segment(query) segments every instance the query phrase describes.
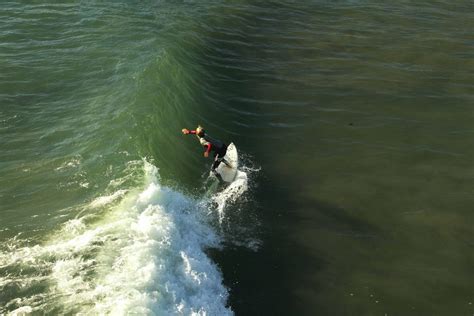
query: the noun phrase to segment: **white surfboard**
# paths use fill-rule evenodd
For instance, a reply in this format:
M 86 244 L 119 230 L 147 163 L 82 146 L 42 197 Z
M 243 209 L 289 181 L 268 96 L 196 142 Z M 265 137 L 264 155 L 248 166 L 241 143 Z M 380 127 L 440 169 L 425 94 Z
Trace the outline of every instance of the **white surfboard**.
M 233 181 L 235 178 L 237 173 L 238 161 L 238 155 L 237 150 L 234 144 L 232 143 L 227 147 L 227 151 L 225 157 L 224 157 L 230 166 L 228 166 L 223 162 L 222 161 L 216 169 L 216 170 L 221 176 L 223 180 L 224 181 L 229 183 Z

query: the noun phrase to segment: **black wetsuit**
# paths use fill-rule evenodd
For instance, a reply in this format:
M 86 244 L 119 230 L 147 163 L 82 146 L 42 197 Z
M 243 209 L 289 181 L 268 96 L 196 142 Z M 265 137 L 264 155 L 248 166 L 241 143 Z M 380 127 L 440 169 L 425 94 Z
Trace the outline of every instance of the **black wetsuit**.
M 202 137 L 196 134 L 201 144 L 205 147 L 207 152 L 212 151 L 213 151 L 215 160 L 214 161 L 212 166 L 211 169 L 213 171 L 217 168 L 223 159 L 226 154 L 227 149 L 227 145 L 225 144 L 221 141 L 213 138 L 206 134 L 205 133 Z

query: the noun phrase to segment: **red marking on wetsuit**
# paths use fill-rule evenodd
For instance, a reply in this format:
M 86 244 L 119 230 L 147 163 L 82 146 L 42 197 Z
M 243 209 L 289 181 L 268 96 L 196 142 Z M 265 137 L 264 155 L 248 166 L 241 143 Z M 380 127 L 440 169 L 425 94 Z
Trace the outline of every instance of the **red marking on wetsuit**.
M 212 144 L 210 143 L 207 144 L 203 146 L 206 147 L 206 151 L 205 152 L 209 154 L 212 148 Z M 189 134 L 197 134 L 196 130 L 189 130 Z

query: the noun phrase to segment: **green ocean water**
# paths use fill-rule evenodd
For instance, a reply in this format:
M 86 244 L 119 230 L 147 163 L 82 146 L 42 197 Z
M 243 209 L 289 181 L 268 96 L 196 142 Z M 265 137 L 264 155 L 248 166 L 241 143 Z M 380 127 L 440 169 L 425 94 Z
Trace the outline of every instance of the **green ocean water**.
M 371 1 L 231 1 L 75 1 L 5 1 L 0 6 L 0 314 L 35 313 L 39 314 L 252 315 L 470 315 L 474 313 L 473 199 L 474 3 L 462 1 L 402 1 L 395 3 Z M 179 133 L 182 127 L 192 128 L 201 123 L 213 137 L 236 144 L 242 159 L 240 168 L 249 180 L 236 191 L 203 198 L 210 161 L 205 159 L 196 141 Z

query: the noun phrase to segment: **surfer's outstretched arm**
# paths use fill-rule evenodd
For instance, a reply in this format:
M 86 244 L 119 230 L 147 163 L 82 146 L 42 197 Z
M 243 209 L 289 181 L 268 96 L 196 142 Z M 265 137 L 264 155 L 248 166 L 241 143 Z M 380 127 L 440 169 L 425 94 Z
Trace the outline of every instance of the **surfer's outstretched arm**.
M 208 157 L 212 147 L 212 144 L 209 142 L 205 142 L 203 145 L 205 148 L 206 149 L 204 153 L 204 157 Z M 198 134 L 198 131 L 196 130 L 189 130 L 185 128 L 183 128 L 182 131 L 182 133 L 186 135 L 191 134 Z
M 189 130 L 185 128 L 183 128 L 182 131 L 182 133 L 186 135 L 189 134 L 196 134 L 196 130 Z

